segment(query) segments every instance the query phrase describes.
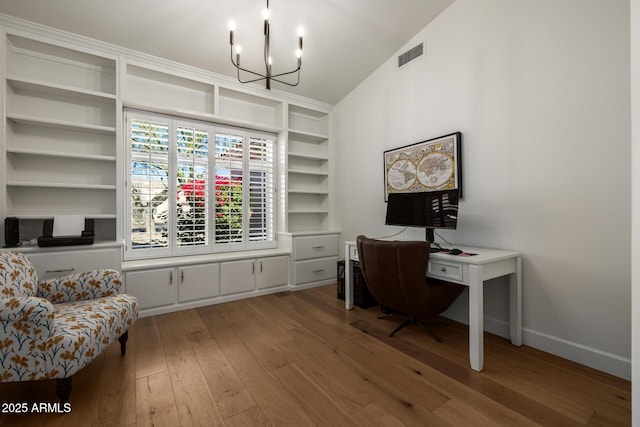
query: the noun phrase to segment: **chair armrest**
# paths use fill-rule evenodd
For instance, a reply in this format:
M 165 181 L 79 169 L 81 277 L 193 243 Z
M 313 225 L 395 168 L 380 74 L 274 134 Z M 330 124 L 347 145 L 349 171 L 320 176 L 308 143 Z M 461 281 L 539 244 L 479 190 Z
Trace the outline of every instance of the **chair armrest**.
M 45 298 L 55 304 L 66 302 L 79 301 L 87 300 L 109 296 L 114 296 L 118 294 L 122 283 L 120 271 L 107 269 L 100 269 L 61 277 L 47 280 L 40 281 L 38 285 L 38 296 Z
M 45 299 L 36 297 L 17 297 L 0 299 L 0 382 L 15 381 L 44 378 L 43 370 L 46 363 L 46 357 L 47 343 L 54 330 L 54 309 L 52 304 Z
M 31 322 L 35 324 L 42 324 L 48 322 L 52 322 L 54 318 L 54 311 L 53 306 L 47 299 L 36 297 L 13 297 L 0 299 L 0 321 L 17 322 L 17 321 L 26 322 Z

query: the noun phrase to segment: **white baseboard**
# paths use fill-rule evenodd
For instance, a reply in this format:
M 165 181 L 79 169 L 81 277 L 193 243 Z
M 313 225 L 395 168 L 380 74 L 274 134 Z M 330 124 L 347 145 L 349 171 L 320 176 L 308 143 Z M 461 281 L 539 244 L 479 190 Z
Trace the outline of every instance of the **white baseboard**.
M 553 336 L 523 327 L 523 344 L 531 347 L 575 362 L 624 379 L 631 380 L 631 359 L 620 356 Z M 502 337 L 509 338 L 509 323 L 496 318 L 484 317 L 484 330 Z M 448 318 L 467 324 L 466 315 L 461 319 L 453 313 L 446 313 Z

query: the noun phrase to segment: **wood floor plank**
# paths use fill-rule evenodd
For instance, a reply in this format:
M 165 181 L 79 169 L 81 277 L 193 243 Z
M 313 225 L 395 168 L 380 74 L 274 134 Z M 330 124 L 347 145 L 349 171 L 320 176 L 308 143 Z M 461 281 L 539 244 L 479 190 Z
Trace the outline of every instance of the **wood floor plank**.
M 212 335 L 219 344 L 228 359 L 249 391 L 255 399 L 263 414 L 275 425 L 294 425 L 298 426 L 313 425 L 312 421 L 301 409 L 276 379 L 272 376 L 261 362 L 252 354 L 238 334 L 243 328 L 230 323 L 221 315 L 218 307 L 213 306 L 199 309 L 200 315 L 207 325 Z M 247 305 L 235 302 L 228 305 L 225 310 L 241 309 Z
M 129 335 L 132 340 L 136 343 L 136 350 L 134 354 L 136 378 L 145 377 L 162 372 L 166 372 L 167 368 L 162 342 L 157 325 L 156 317 L 145 317 L 137 320 Z
M 357 424 L 363 427 L 401 427 L 406 425 L 375 403 L 371 403 L 355 412 L 352 417 Z
M 274 375 L 296 401 L 303 410 L 311 419 L 316 426 L 325 426 L 329 427 L 338 426 L 343 426 L 348 427 L 357 425 L 339 406 L 326 395 L 320 387 L 295 364 L 288 364 L 273 371 Z
M 332 346 L 327 349 L 326 344 L 316 350 L 323 352 L 322 358 L 331 357 L 331 352 L 341 357 L 340 363 L 347 366 L 349 370 L 358 374 L 367 384 L 368 396 L 405 423 L 410 424 L 428 422 L 434 425 L 440 425 L 444 423 L 433 415 L 431 410 L 443 404 L 448 398 L 430 387 L 423 386 L 415 388 L 415 381 L 406 381 L 396 378 L 393 366 L 389 366 L 384 360 L 377 358 L 367 345 L 362 346 L 355 344 L 346 337 L 335 334 L 334 329 L 336 325 L 332 323 L 330 318 L 325 317 L 319 312 L 311 312 L 304 307 L 296 306 L 287 313 L 326 342 L 328 336 L 331 335 Z M 347 335 L 352 335 L 354 339 L 370 340 L 370 338 L 349 329 Z M 401 388 L 395 385 L 402 384 Z
M 121 355 L 120 344 L 109 347 L 105 353 L 105 363 L 100 377 L 102 378 L 98 403 L 97 414 L 100 425 L 109 426 L 119 426 L 128 425 L 136 422 L 136 410 L 135 401 L 136 395 L 135 372 L 135 358 Z M 127 346 L 127 351 L 130 356 L 135 352 L 133 339 Z
M 181 425 L 173 389 L 171 385 L 171 379 L 167 370 L 150 376 L 136 378 L 136 419 L 138 427 L 144 427 L 148 426 L 159 427 L 175 427 Z
M 525 346 L 515 347 L 506 339 L 485 332 L 485 369 L 479 374 L 468 367 L 468 326 L 451 321 L 447 327 L 435 326 L 444 343 L 438 343 L 421 328 L 408 327 L 391 339 L 387 336 L 400 319 L 378 319 L 379 308 L 344 310 L 344 302 L 335 297 L 335 284 L 296 292 L 286 292 L 141 319 L 132 327 L 126 357 L 120 357 L 117 343 L 74 376 L 71 397 L 73 411 L 68 415 L 34 413 L 23 415 L 0 414 L 0 425 L 21 426 L 182 426 L 201 425 L 250 426 L 308 425 L 413 426 L 594 426 L 631 426 L 631 382 Z M 0 384 L 0 402 L 57 402 L 54 380 Z
M 258 406 L 255 406 L 231 417 L 225 420 L 225 425 L 228 427 L 266 427 L 272 425 L 267 418 L 262 412 Z
M 257 404 L 235 371 L 233 367 L 214 339 L 206 339 L 192 345 L 207 384 L 210 391 L 221 415 L 225 420 L 256 406 Z
M 164 345 L 165 356 L 181 424 L 185 426 L 194 425 L 224 425 L 223 419 L 218 410 L 199 365 L 197 358 L 189 342 L 188 333 L 183 326 L 185 322 L 184 318 L 195 314 L 182 311 L 159 316 L 157 320 L 158 326 Z

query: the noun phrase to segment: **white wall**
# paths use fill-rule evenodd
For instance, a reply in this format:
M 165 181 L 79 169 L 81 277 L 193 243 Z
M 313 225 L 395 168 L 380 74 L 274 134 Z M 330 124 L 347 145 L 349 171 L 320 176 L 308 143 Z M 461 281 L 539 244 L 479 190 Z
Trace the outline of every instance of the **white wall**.
M 457 232 L 440 233 L 455 242 L 519 250 L 523 253 L 524 343 L 630 379 L 631 258 L 630 253 L 630 103 L 629 0 L 458 0 L 399 52 L 425 41 L 425 55 L 399 70 L 395 55 L 334 108 L 333 138 L 337 161 L 338 202 L 343 238 L 349 240 L 360 234 L 382 237 L 400 229 L 384 226 L 382 151 L 456 131 L 463 132 L 464 199 L 461 205 Z M 499 280 L 485 292 L 486 324 L 494 331 L 506 334 L 508 307 L 506 282 Z M 449 311 L 452 318 L 466 317 L 465 297 Z M 423 231 L 408 231 L 402 236 L 423 239 Z
M 630 18 L 631 28 L 631 90 L 632 144 L 632 197 L 633 201 L 632 210 L 632 259 L 637 259 L 640 252 L 640 76 L 640 0 L 631 0 L 631 14 Z M 632 310 L 632 362 L 633 366 L 632 379 L 632 425 L 640 427 L 640 310 Z M 636 262 L 632 267 L 632 306 L 640 307 L 640 265 Z

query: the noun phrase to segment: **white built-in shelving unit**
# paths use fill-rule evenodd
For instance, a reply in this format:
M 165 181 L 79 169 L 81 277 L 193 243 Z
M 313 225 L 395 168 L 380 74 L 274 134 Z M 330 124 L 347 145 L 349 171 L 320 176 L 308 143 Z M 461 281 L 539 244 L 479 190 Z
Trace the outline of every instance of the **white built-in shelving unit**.
M 17 216 L 21 221 L 21 232 L 28 238 L 41 234 L 42 219 L 61 214 L 76 214 L 96 219 L 97 239 L 116 240 L 117 193 L 117 146 L 116 137 L 117 115 L 117 61 L 115 57 L 102 56 L 9 32 L 5 36 L 5 66 L 4 90 L 5 98 L 4 193 L 4 216 Z
M 3 93 L 0 150 L 0 219 L 14 216 L 19 218 L 21 240 L 29 240 L 41 235 L 44 219 L 63 214 L 84 216 L 95 220 L 97 243 L 90 247 L 40 248 L 33 246 L 20 248 L 32 257 L 40 275 L 47 277 L 55 272 L 104 267 L 119 268 L 124 272 L 126 289 L 139 297 L 143 315 L 166 312 L 295 288 L 315 286 L 335 280 L 335 262 L 338 256 L 338 232 L 332 229 L 330 136 L 330 105 L 275 90 L 267 91 L 257 85 L 243 85 L 231 78 L 5 16 L 0 14 L 0 46 L 2 52 L 0 89 Z M 266 250 L 133 260 L 123 260 L 122 242 L 126 231 L 124 189 L 128 174 L 124 112 L 127 108 L 273 133 L 277 136 L 278 156 L 278 248 Z M 4 230 L 0 229 L 0 240 L 4 242 Z
M 288 142 L 287 163 L 288 185 L 287 190 L 288 200 L 287 209 L 288 231 L 292 232 L 307 231 L 324 231 L 329 230 L 329 198 L 330 188 L 329 177 L 330 173 L 329 164 L 329 112 L 290 104 L 288 108 L 288 130 L 287 134 Z

